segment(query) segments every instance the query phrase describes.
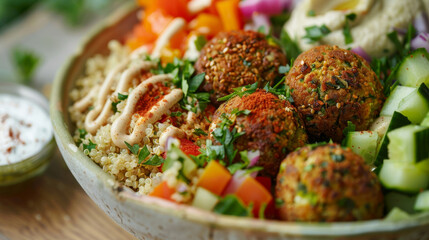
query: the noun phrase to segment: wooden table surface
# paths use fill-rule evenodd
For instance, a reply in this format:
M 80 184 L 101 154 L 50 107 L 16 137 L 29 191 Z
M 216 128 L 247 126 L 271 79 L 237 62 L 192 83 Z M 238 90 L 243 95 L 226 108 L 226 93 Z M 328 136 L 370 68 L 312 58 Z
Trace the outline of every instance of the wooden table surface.
M 112 220 L 89 198 L 74 178 L 64 162 L 58 150 L 52 158 L 52 162 L 47 170 L 43 175 L 32 180 L 21 186 L 13 192 L 0 193 L 0 240 L 41 239 L 59 239 L 63 240 L 70 239 L 92 239 L 90 240 L 105 239 L 119 240 L 126 239 L 135 239 L 133 236 L 124 230 Z

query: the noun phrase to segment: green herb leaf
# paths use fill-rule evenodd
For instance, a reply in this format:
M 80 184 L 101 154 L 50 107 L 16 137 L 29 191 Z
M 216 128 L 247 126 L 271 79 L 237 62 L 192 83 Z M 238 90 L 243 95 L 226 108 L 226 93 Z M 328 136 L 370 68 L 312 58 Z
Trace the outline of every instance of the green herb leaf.
M 288 56 L 288 58 L 292 59 L 296 59 L 301 52 L 302 52 L 298 45 L 298 43 L 290 38 L 289 34 L 283 29 L 282 29 L 279 40 L 273 37 L 274 38 L 272 38 L 274 42 L 276 42 L 283 50 Z
M 309 42 L 314 42 L 318 41 L 324 37 L 324 36 L 328 35 L 331 31 L 324 23 L 322 26 L 313 26 L 307 27 L 305 28 L 306 34 L 303 38 L 308 39 L 311 41 Z
M 150 157 L 147 161 L 143 163 L 143 165 L 158 166 L 160 166 L 163 162 L 164 164 L 164 159 L 161 157 L 157 155 L 154 155 Z M 140 164 L 140 160 L 139 158 L 139 162 Z
M 128 95 L 124 95 L 120 93 L 118 93 L 118 99 L 122 101 L 127 99 L 128 97 Z
M 198 35 L 194 42 L 195 46 L 198 51 L 201 51 L 204 46 L 207 42 L 207 41 L 206 37 L 202 35 Z
M 354 42 L 353 37 L 351 33 L 349 20 L 352 21 L 354 21 L 356 19 L 356 15 L 355 13 L 351 13 L 346 15 L 345 25 L 343 29 L 343 34 L 345 39 L 345 43 L 346 45 Z
M 288 65 L 284 66 L 280 66 L 278 70 L 279 74 L 285 74 L 289 72 L 290 70 L 290 66 Z
M 189 92 L 194 93 L 196 92 L 201 84 L 204 80 L 205 76 L 205 73 L 201 73 L 197 75 L 196 75 L 190 79 L 189 84 Z
M 307 16 L 312 16 L 310 17 L 316 16 L 316 14 L 314 10 L 310 10 L 307 12 Z
M 245 95 L 246 94 L 250 94 L 256 91 L 258 84 L 256 81 L 254 84 L 242 86 L 243 87 L 238 87 L 233 89 L 233 93 L 232 93 L 228 95 L 217 99 L 219 101 L 226 101 L 236 96 L 240 96 L 241 97 Z
M 111 104 L 111 108 L 114 113 L 117 113 L 118 112 L 117 105 L 122 101 L 117 101 L 119 102 L 112 102 Z
M 150 154 L 150 153 L 146 145 L 140 150 L 140 151 L 138 155 L 138 162 L 139 164 L 143 162 Z M 155 154 L 154 156 L 156 156 Z M 149 165 L 148 163 L 147 165 Z
M 232 114 L 238 116 L 242 115 L 246 115 L 246 116 L 250 114 L 251 112 L 251 111 L 247 109 L 243 110 L 239 110 L 236 108 L 232 110 L 231 113 Z
M 200 128 L 198 128 L 194 130 L 193 134 L 199 136 L 208 136 L 208 135 L 205 131 Z
M 224 198 L 219 201 L 214 208 L 214 212 L 219 214 L 237 216 L 251 216 L 251 213 L 237 197 L 233 195 L 226 195 Z
M 78 129 L 79 135 L 79 136 L 81 139 L 85 138 L 85 137 L 87 133 L 88 132 L 84 129 Z
M 132 154 L 133 153 L 135 155 L 137 155 L 139 151 L 140 148 L 138 144 L 134 144 L 132 147 L 128 142 L 124 141 L 125 144 Z
M 14 63 L 15 68 L 19 75 L 22 83 L 29 84 L 31 80 L 32 79 L 36 69 L 39 66 L 40 62 L 40 57 L 33 52 L 29 50 L 23 49 L 19 47 L 15 47 L 13 50 L 12 55 L 13 65 Z
M 88 150 L 90 153 L 92 149 L 95 149 L 97 145 L 90 140 L 89 139 L 89 144 L 83 144 L 83 150 Z
M 183 113 L 179 111 L 175 112 L 171 112 L 170 116 L 173 117 L 179 117 L 183 115 Z

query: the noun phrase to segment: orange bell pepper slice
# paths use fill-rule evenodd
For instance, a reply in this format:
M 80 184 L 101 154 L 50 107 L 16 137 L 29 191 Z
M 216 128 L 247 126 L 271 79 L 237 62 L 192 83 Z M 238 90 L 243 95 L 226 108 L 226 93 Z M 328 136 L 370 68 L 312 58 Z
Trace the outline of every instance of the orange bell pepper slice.
M 161 198 L 172 201 L 174 200 L 171 197 L 175 191 L 175 189 L 168 186 L 168 185 L 166 181 L 163 181 L 163 182 L 154 188 L 152 192 L 148 195 L 151 196 Z
M 209 162 L 205 168 L 203 173 L 200 178 L 198 183 L 197 186 L 202 187 L 208 190 L 217 195 L 221 195 L 221 194 L 231 179 L 232 177 L 229 171 L 223 166 L 216 161 L 213 160 Z
M 235 193 L 236 196 L 240 199 L 247 205 L 253 202 L 253 212 L 255 216 L 258 216 L 259 211 L 263 204 L 268 205 L 273 198 L 270 192 L 260 183 L 255 179 L 251 177 L 246 177 L 246 178 L 239 187 Z
M 216 2 L 216 8 L 218 12 L 221 19 L 223 25 L 223 29 L 227 31 L 235 30 L 239 30 L 242 29 L 243 24 L 241 16 L 239 9 L 239 0 L 224 0 L 222 1 Z
M 200 13 L 190 24 L 190 29 L 193 30 L 199 34 L 206 35 L 210 37 L 214 36 L 218 33 L 222 31 L 223 31 L 223 27 L 222 22 L 218 16 L 212 14 L 204 13 Z

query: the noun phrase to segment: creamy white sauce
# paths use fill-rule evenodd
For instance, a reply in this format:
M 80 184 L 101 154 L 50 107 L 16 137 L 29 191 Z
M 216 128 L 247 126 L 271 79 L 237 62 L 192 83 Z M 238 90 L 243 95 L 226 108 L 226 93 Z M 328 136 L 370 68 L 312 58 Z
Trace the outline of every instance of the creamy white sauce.
M 182 29 L 186 26 L 186 22 L 184 19 L 180 18 L 175 18 L 170 22 L 166 28 L 161 34 L 156 41 L 155 44 L 154 48 L 151 54 L 152 59 L 153 58 L 157 58 L 161 57 L 161 52 L 163 48 L 167 45 L 172 37 Z
M 16 96 L 5 94 L 0 94 L 0 166 L 16 163 L 21 161 L 38 153 L 52 138 L 53 132 L 48 113 L 39 106 L 29 100 Z
M 125 143 L 126 142 L 132 145 L 140 143 L 145 135 L 145 130 L 149 124 L 152 124 L 161 118 L 161 116 L 165 113 L 175 104 L 179 102 L 183 95 L 182 89 L 174 89 L 153 106 L 151 108 L 145 116 L 148 117 L 140 117 L 135 126 L 132 132 L 128 135 L 128 131 L 134 111 L 139 100 L 149 90 L 149 85 L 159 83 L 167 82 L 171 81 L 171 76 L 163 74 L 154 76 L 148 79 L 135 88 L 129 96 L 125 107 L 120 117 L 115 120 L 112 124 L 111 131 L 111 137 L 114 144 L 119 147 L 123 148 L 127 147 Z

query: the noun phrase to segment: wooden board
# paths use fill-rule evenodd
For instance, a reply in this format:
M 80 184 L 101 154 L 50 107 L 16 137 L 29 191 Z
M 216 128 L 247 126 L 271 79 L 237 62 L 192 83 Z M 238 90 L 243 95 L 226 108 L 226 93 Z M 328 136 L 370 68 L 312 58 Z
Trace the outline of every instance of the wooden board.
M 52 158 L 51 164 L 45 173 L 41 176 L 36 178 L 12 190 L 14 192 L 0 193 L 0 240 L 11 239 L 15 240 L 24 239 L 59 239 L 63 240 L 70 239 L 110 239 L 115 240 L 128 239 L 135 239 L 133 236 L 124 230 L 106 215 L 86 194 L 71 174 L 58 151 L 57 151 Z

